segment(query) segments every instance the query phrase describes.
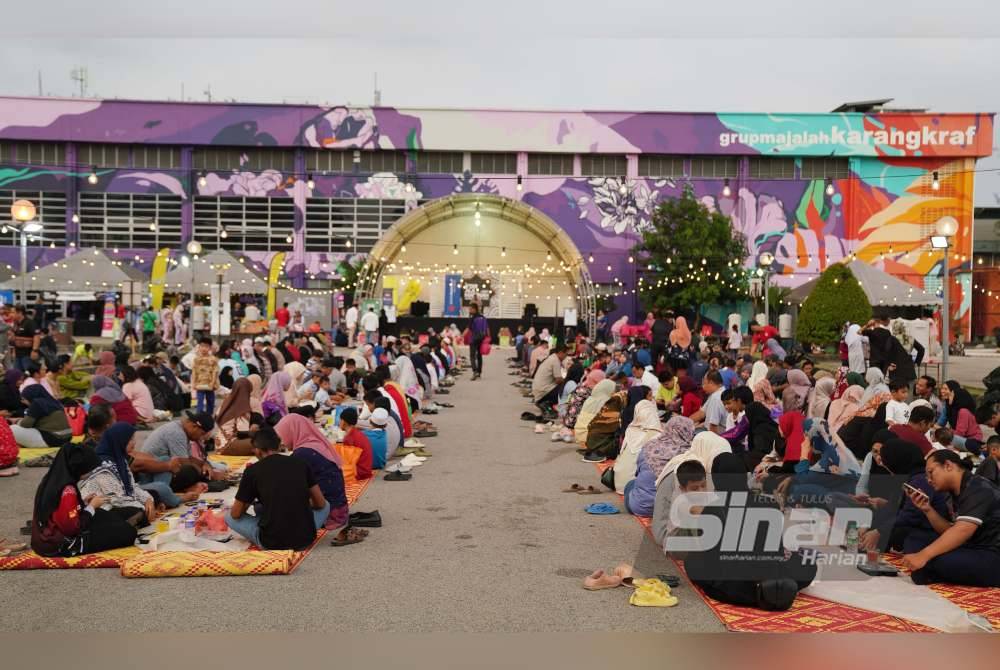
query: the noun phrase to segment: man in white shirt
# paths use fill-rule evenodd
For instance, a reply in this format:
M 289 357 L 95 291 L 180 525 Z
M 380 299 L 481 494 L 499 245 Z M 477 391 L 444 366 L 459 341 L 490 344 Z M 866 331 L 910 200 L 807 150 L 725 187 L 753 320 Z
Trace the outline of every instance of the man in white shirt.
M 705 428 L 718 434 L 724 432 L 728 413 L 722 400 L 723 389 L 723 381 L 718 370 L 709 370 L 704 376 L 702 386 L 707 398 L 706 402 L 701 409 L 690 416 L 691 420 L 697 424 L 702 422 Z
M 347 311 L 345 317 L 345 322 L 348 333 L 348 346 L 354 347 L 355 339 L 359 317 L 359 312 L 357 303 L 355 301 Z
M 200 301 L 195 301 L 192 311 L 192 327 L 195 332 L 196 339 L 201 337 L 206 329 L 206 323 L 207 319 L 206 308 Z
M 248 322 L 258 322 L 261 318 L 261 314 L 259 309 L 256 304 L 250 303 L 245 309 L 244 320 Z
M 368 310 L 361 318 L 361 327 L 365 332 L 366 338 L 365 340 L 366 344 L 376 344 L 378 341 L 377 333 L 379 325 L 379 320 L 378 316 L 374 311 L 373 307 L 369 306 Z

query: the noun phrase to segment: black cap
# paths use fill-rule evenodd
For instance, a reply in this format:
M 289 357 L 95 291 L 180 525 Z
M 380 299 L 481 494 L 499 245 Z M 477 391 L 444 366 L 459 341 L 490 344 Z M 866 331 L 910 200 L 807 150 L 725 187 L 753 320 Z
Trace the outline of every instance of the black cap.
M 190 410 L 185 413 L 187 419 L 198 425 L 201 429 L 207 433 L 212 431 L 215 427 L 215 422 L 211 414 L 204 412 L 198 412 Z

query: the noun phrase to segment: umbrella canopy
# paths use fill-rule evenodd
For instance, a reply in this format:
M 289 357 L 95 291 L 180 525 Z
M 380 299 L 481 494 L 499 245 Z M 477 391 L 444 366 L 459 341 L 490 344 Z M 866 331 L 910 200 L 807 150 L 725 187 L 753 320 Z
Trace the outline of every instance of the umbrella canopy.
M 27 290 L 64 291 L 90 291 L 117 290 L 126 282 L 142 282 L 144 289 L 149 280 L 147 275 L 141 271 L 124 263 L 116 264 L 101 250 L 81 250 L 61 260 L 27 273 L 24 277 Z M 0 288 L 18 290 L 21 285 L 21 276 L 15 276 L 0 284 Z
M 219 249 L 211 252 L 192 261 L 190 267 L 185 267 L 179 261 L 165 276 L 165 286 L 172 289 L 176 287 L 186 292 L 190 290 L 192 282 L 192 269 L 194 273 L 194 290 L 199 293 L 207 293 L 210 286 L 219 282 L 218 274 L 222 273 L 223 277 L 222 282 L 230 285 L 233 294 L 266 294 L 268 289 L 267 282 L 241 263 L 237 258 L 227 251 Z
M 939 305 L 943 303 L 941 298 L 916 287 L 860 260 L 854 260 L 846 264 L 853 275 L 858 280 L 872 305 L 920 306 Z M 790 301 L 803 302 L 809 295 L 820 278 L 816 277 L 793 290 L 789 295 Z

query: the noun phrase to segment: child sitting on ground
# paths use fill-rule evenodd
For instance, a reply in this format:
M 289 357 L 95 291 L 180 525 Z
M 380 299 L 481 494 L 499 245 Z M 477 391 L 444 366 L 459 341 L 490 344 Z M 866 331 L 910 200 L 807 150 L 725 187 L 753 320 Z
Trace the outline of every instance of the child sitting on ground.
M 906 402 L 905 403 L 908 393 L 908 387 L 906 383 L 895 381 L 889 384 L 891 399 L 886 406 L 886 425 L 891 426 L 898 424 L 908 424 L 909 408 Z
M 976 474 L 987 479 L 996 486 L 1000 486 L 1000 435 L 994 435 L 987 440 L 986 447 L 986 456 L 976 471 Z
M 678 487 L 678 495 L 689 493 L 699 493 L 707 491 L 707 474 L 702 462 L 695 460 L 691 460 L 679 464 L 676 471 L 676 475 Z M 699 533 L 694 529 L 677 529 L 671 522 L 668 535 L 683 536 L 695 536 Z M 694 514 L 699 514 L 703 508 L 694 506 L 689 509 Z
M 371 444 L 362 430 L 357 427 L 358 419 L 358 413 L 355 408 L 350 407 L 341 412 L 340 429 L 345 434 L 341 441 L 344 445 L 356 447 L 361 450 L 361 455 L 356 464 L 356 479 L 360 481 L 372 478 L 373 456 Z

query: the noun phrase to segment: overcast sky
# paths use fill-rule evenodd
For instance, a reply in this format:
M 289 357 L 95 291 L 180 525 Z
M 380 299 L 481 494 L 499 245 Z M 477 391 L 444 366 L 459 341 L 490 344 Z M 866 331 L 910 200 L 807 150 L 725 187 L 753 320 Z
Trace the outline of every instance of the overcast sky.
M 394 106 L 713 111 L 828 111 L 844 101 L 892 97 L 895 105 L 943 111 L 1000 111 L 1000 3 L 983 0 L 913 1 L 720 0 L 682 3 L 672 0 L 519 0 L 450 2 L 385 0 L 362 2 L 184 1 L 150 3 L 121 0 L 5 2 L 0 37 L 0 95 L 35 95 L 40 71 L 44 94 L 71 95 L 79 91 L 69 72 L 81 64 L 89 69 L 91 96 L 180 100 L 182 87 L 187 98 L 203 100 L 209 86 L 214 100 L 372 104 L 373 74 L 378 72 L 383 104 Z M 1000 170 L 977 175 L 976 204 L 1000 206 Z M 978 169 L 1000 169 L 996 153 Z

